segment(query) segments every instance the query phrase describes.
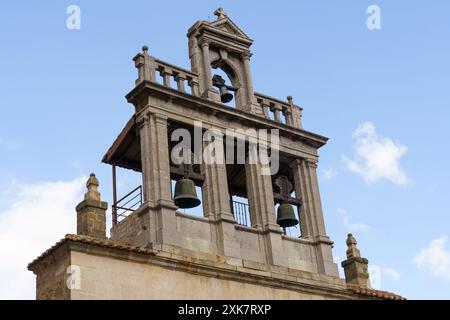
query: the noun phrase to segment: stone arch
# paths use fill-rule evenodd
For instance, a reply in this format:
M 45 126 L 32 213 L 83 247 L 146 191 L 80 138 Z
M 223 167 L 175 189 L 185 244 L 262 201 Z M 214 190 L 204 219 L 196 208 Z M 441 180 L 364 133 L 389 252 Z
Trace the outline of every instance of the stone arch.
M 225 59 L 220 52 L 214 57 L 216 58 L 211 61 L 211 67 L 214 69 L 219 69 L 223 71 L 227 76 L 231 82 L 231 85 L 237 89 L 234 95 L 237 109 L 245 104 L 245 80 L 243 77 L 242 70 L 232 61 L 228 55 Z

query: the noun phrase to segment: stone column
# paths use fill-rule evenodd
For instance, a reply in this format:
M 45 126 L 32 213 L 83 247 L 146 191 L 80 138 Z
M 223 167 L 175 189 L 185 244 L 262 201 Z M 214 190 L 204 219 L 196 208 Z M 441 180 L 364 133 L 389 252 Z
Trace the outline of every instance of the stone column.
M 98 191 L 99 182 L 93 173 L 92 173 L 86 183 L 87 188 L 87 192 L 85 193 L 84 200 L 78 204 L 76 208 L 77 214 L 77 234 L 89 236 L 97 238 L 106 239 L 106 210 L 109 205 L 105 202 L 101 201 L 100 193 Z
M 210 61 L 209 43 L 203 39 L 198 42 L 201 47 L 203 64 L 202 67 L 203 71 L 199 73 L 203 80 L 204 86 L 202 94 L 203 97 L 219 102 L 220 102 L 220 97 L 218 91 L 213 89 L 212 81 L 211 60 Z
M 170 176 L 170 163 L 168 143 L 167 121 L 167 117 L 162 115 L 149 112 L 148 107 L 142 111 L 137 120 L 140 128 L 142 171 L 144 198 L 145 204 L 148 208 L 150 229 L 149 242 L 160 244 L 177 244 L 176 218 L 175 214 L 176 208 L 173 201 L 171 193 Z
M 160 74 L 163 79 L 163 86 L 170 88 L 171 86 L 170 79 L 172 75 L 173 74 L 169 71 L 165 69 L 162 69 L 160 72 Z
M 151 153 L 150 146 L 151 148 L 150 137 L 150 116 L 148 112 L 143 112 L 137 117 L 136 122 L 139 127 L 140 144 L 141 152 L 141 163 L 142 179 L 143 195 L 143 199 L 144 203 L 149 201 L 154 202 L 155 200 L 154 193 L 147 182 L 152 179 L 151 170 Z
M 186 79 L 185 76 L 178 74 L 175 78 L 177 85 L 177 90 L 184 92 L 185 92 L 185 87 L 184 83 Z
M 247 162 L 245 166 L 246 174 L 246 179 L 248 199 L 251 217 L 252 227 L 262 229 L 265 238 L 266 254 L 267 263 L 275 265 L 287 266 L 287 258 L 284 253 L 282 245 L 282 231 L 276 222 L 274 200 L 271 176 L 262 174 L 262 167 L 260 163 L 252 164 Z
M 282 122 L 281 116 L 282 112 L 282 107 L 274 104 L 274 105 L 271 106 L 270 110 L 273 112 L 274 116 L 274 120 L 278 122 Z
M 247 96 L 246 98 L 247 100 L 247 105 L 251 105 L 253 101 L 254 95 L 254 94 L 251 71 L 250 66 L 250 59 L 252 55 L 250 52 L 244 52 L 242 55 L 243 62 L 244 66 L 245 79 L 246 83 L 245 84 Z
M 351 233 L 349 233 L 346 242 L 348 249 L 346 252 L 347 259 L 342 262 L 341 264 L 344 269 L 346 283 L 350 285 L 354 285 L 362 287 L 370 288 L 370 280 L 368 270 L 368 261 L 366 258 L 362 258 L 359 250 L 356 246 L 357 242 Z
M 308 230 L 308 234 L 313 237 L 322 236 L 326 236 L 323 214 L 322 210 L 321 201 L 316 172 L 317 166 L 316 162 L 308 159 L 297 160 L 292 163 L 294 175 L 299 184 L 295 190 L 299 189 L 301 198 L 302 198 L 304 210 L 304 214 L 308 216 L 310 230 Z
M 288 109 L 283 109 L 282 111 L 284 116 L 286 120 L 286 124 L 290 126 L 293 126 L 292 117 L 292 112 Z
M 212 76 L 210 62 L 209 47 L 209 43 L 205 41 L 203 41 L 200 43 L 202 51 L 203 64 L 205 83 L 205 90 L 209 90 L 212 89 Z
M 317 166 L 316 162 L 309 159 L 296 159 L 290 165 L 294 178 L 294 182 L 296 194 L 302 199 L 302 205 L 300 213 L 300 218 L 302 237 L 313 241 L 316 248 L 316 253 L 319 272 L 325 274 L 333 276 L 338 276 L 338 271 L 337 266 L 333 261 L 331 249 L 333 243 L 326 234 L 317 177 L 316 170 Z
M 246 102 L 245 107 L 246 111 L 254 113 L 259 115 L 264 116 L 264 113 L 260 105 L 255 102 L 254 95 L 253 83 L 252 78 L 250 64 L 250 59 L 252 55 L 250 52 L 246 51 L 242 53 L 243 68 L 244 70 L 245 83 L 246 97 Z
M 218 253 L 222 255 L 240 258 L 240 245 L 237 241 L 235 235 L 235 220 L 230 208 L 230 197 L 228 191 L 228 184 L 225 160 L 222 155 L 221 159 L 216 159 L 212 164 L 208 158 L 202 166 L 202 170 L 205 178 L 202 188 L 202 198 L 204 215 L 212 221 L 211 227 L 214 234 L 213 237 L 216 241 Z M 205 141 L 204 145 L 205 147 L 215 142 Z M 219 154 L 223 155 L 223 152 L 216 152 L 216 158 Z

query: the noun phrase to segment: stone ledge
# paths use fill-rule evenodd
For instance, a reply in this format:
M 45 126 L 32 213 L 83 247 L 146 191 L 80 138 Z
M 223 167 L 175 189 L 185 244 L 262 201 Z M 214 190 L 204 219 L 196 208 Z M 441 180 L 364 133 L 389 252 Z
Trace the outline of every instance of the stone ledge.
M 257 264 L 247 261 L 236 261 L 232 264 L 227 263 L 227 258 L 218 255 L 204 254 L 199 257 L 183 255 L 186 251 L 182 249 L 171 248 L 172 252 L 159 250 L 149 247 L 144 248 L 124 244 L 109 240 L 98 239 L 86 236 L 72 235 L 67 236 L 49 249 L 28 265 L 28 269 L 36 273 L 40 269 L 39 264 L 44 260 L 55 259 L 55 251 L 61 248 L 65 252 L 75 251 L 100 256 L 140 263 L 148 264 L 204 276 L 254 284 L 306 293 L 320 295 L 333 299 L 359 299 L 369 298 L 392 299 L 400 296 L 384 292 L 377 296 L 378 291 L 348 288 L 343 284 L 341 279 L 303 272 L 299 273 L 284 267 Z M 161 249 L 171 249 L 163 246 Z
M 105 210 L 108 208 L 108 203 L 103 201 L 92 200 L 90 199 L 86 199 L 81 202 L 76 206 L 76 210 L 77 212 L 80 211 L 86 207 L 92 207 L 100 209 Z

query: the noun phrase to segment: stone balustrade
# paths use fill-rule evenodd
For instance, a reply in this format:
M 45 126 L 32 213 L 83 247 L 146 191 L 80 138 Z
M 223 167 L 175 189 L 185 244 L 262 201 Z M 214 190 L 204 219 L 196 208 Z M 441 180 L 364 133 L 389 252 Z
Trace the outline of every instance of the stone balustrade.
M 163 80 L 163 85 L 167 87 L 171 87 L 171 83 L 170 78 L 172 77 L 176 84 L 176 89 L 183 92 L 186 92 L 186 83 L 190 88 L 191 92 L 190 93 L 195 96 L 199 96 L 199 85 L 198 76 L 192 72 L 171 64 L 158 59 L 154 59 L 156 67 L 156 71 L 158 71 Z
M 294 104 L 291 96 L 287 97 L 287 102 L 282 101 L 263 94 L 257 93 L 255 92 L 256 101 L 261 107 L 265 116 L 268 118 L 281 123 L 298 128 L 302 128 L 301 120 L 302 114 L 302 108 L 299 106 Z
M 199 83 L 199 76 L 193 72 L 171 64 L 153 57 L 148 54 L 148 47 L 144 46 L 142 52 L 134 57 L 135 65 L 138 70 L 138 78 L 136 81 L 136 86 L 143 81 L 150 81 L 159 83 L 166 87 L 171 88 L 197 96 L 200 96 Z M 297 128 L 302 128 L 301 120 L 302 112 L 302 108 L 294 104 L 291 95 L 287 97 L 287 102 L 276 99 L 259 93 L 254 93 L 256 101 L 261 107 L 265 117 L 274 121 L 282 123 Z M 161 81 L 158 82 L 157 75 L 161 76 Z M 190 91 L 185 89 L 190 88 Z
M 162 85 L 169 88 L 172 88 L 172 78 L 176 84 L 176 89 L 180 91 L 189 93 L 195 96 L 199 96 L 199 84 L 198 75 L 190 71 L 155 58 L 149 55 L 148 54 L 148 47 L 144 46 L 142 49 L 143 51 L 134 57 L 135 65 L 138 70 L 138 78 L 136 81 L 136 85 L 144 81 L 148 81 L 157 82 L 156 72 L 158 72 L 162 79 Z M 187 85 L 190 89 L 190 93 L 186 91 Z

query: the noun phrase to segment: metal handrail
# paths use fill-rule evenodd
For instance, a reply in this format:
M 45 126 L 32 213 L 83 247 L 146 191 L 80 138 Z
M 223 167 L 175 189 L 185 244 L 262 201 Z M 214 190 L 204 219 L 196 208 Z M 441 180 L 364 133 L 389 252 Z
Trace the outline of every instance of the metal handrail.
M 118 218 L 126 218 L 130 214 L 136 210 L 142 204 L 143 200 L 142 191 L 142 186 L 140 185 L 131 191 L 121 198 L 115 203 L 113 203 L 112 208 L 113 221 L 113 225 L 117 225 L 120 222 Z M 131 205 L 128 204 L 138 198 L 138 200 Z

